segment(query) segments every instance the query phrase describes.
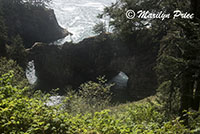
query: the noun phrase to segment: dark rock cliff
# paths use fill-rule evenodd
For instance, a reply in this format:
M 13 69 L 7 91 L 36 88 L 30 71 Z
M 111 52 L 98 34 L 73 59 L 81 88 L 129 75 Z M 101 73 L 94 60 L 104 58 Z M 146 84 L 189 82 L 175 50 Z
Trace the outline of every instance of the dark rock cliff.
M 119 73 L 121 68 L 124 64 L 122 58 L 127 57 L 129 53 L 129 51 L 122 42 L 118 40 L 114 40 L 110 39 L 107 35 L 101 35 L 97 37 L 92 37 L 84 40 L 79 43 L 75 44 L 70 43 L 66 43 L 62 46 L 50 45 L 46 45 L 42 43 L 37 43 L 29 50 L 30 56 L 30 60 L 34 60 L 38 79 L 38 88 L 43 89 L 47 91 L 53 88 L 64 88 L 70 86 L 76 89 L 81 83 L 91 80 L 96 80 L 97 77 L 105 75 L 107 79 L 110 79 Z
M 124 90 L 129 96 L 129 100 L 137 100 L 151 95 L 155 93 L 157 86 L 157 79 L 156 74 L 154 70 L 156 63 L 156 59 L 159 47 L 159 44 L 154 42 L 151 34 L 145 31 L 138 33 L 129 40 L 125 42 L 120 40 L 115 40 L 108 35 L 104 34 L 94 37 L 88 38 L 76 44 L 70 43 L 66 43 L 62 46 L 51 45 L 47 45 L 40 43 L 36 43 L 29 51 L 31 60 L 34 60 L 38 79 L 38 87 L 41 89 L 49 90 L 53 88 L 60 88 L 62 89 L 68 86 L 73 86 L 71 87 L 76 88 L 82 83 L 91 80 L 95 80 L 97 76 L 104 75 L 109 79 L 110 79 L 117 75 L 121 71 L 125 72 L 129 76 L 127 88 Z M 135 38 L 138 36 L 140 39 Z
M 155 72 L 153 69 L 156 63 L 156 58 L 158 50 L 158 45 L 153 44 L 150 38 L 144 39 L 145 44 L 140 44 L 139 47 L 136 47 L 136 41 L 131 41 L 126 43 L 119 40 L 114 40 L 107 35 L 102 35 L 98 36 L 85 39 L 79 43 L 75 44 L 71 43 L 65 43 L 63 46 L 49 45 L 42 43 L 36 43 L 33 47 L 28 50 L 30 59 L 35 61 L 36 74 L 38 78 L 38 88 L 47 91 L 51 90 L 53 88 L 59 88 L 61 89 L 60 93 L 63 93 L 66 87 L 71 87 L 76 90 L 80 84 L 90 80 L 96 80 L 96 77 L 105 75 L 108 80 L 114 77 L 121 71 L 125 72 L 129 76 L 128 83 L 128 87 L 124 91 L 128 100 L 137 100 L 154 94 L 157 86 L 157 80 Z
M 62 46 L 51 45 L 47 45 L 48 43 L 64 37 L 69 34 L 67 31 L 59 26 L 56 20 L 53 10 L 42 7 L 34 6 L 23 4 L 9 3 L 9 1 L 0 0 L 1 1 L 2 15 L 7 26 L 8 36 L 9 38 L 19 34 L 24 41 L 25 47 L 31 49 L 27 49 L 29 54 L 29 60 L 34 60 L 35 64 L 36 72 L 38 79 L 37 84 L 38 88 L 43 90 L 48 91 L 54 88 L 60 88 L 62 94 L 67 87 L 71 87 L 77 89 L 80 84 L 90 80 L 96 80 L 96 77 L 105 75 L 107 79 L 111 79 L 121 71 L 125 72 L 128 76 L 128 86 L 124 91 L 134 100 L 141 99 L 155 93 L 157 82 L 156 75 L 153 69 L 156 63 L 156 58 L 159 45 L 154 44 L 151 35 L 148 31 L 139 32 L 132 36 L 126 42 L 118 39 L 112 39 L 108 34 L 102 34 L 98 36 L 85 39 L 79 43 L 75 44 L 71 43 L 66 43 Z M 1 49 L 5 52 L 5 47 L 0 45 Z M 36 42 L 45 42 L 43 43 L 34 43 Z M 119 95 L 123 95 L 120 92 Z
M 5 23 L 7 27 L 8 35 L 10 38 L 19 35 L 21 36 L 24 42 L 24 44 L 26 48 L 31 47 L 34 43 L 39 41 L 42 42 L 49 43 L 65 37 L 68 33 L 66 29 L 61 28 L 57 22 L 54 12 L 52 9 L 48 9 L 44 7 L 25 4 L 21 4 L 7 1 L 2 1 L 1 3 L 1 7 L 3 12 L 3 16 L 5 20 Z

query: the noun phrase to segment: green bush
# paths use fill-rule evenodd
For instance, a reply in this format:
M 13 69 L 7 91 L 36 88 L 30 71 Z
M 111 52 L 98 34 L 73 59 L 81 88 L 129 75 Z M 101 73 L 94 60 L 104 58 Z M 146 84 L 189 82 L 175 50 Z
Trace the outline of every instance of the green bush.
M 199 123 L 199 119 L 191 120 L 191 130 L 185 127 L 182 122 L 179 118 L 175 118 L 174 120 L 168 121 L 165 117 L 163 113 L 160 113 L 156 106 L 149 103 L 136 104 L 134 103 L 129 105 L 114 107 L 109 110 L 103 110 L 98 112 L 90 113 L 80 113 L 73 114 L 74 111 L 66 111 L 62 104 L 54 106 L 48 106 L 46 105 L 49 100 L 50 94 L 44 94 L 39 91 L 35 92 L 31 97 L 26 94 L 27 88 L 17 88 L 17 86 L 13 86 L 12 83 L 13 72 L 12 71 L 6 74 L 5 74 L 0 77 L 0 133 L 5 134 L 72 134 L 141 134 L 187 134 L 195 132 L 198 132 L 199 128 L 193 126 L 197 126 Z M 86 89 L 89 91 L 88 84 L 90 88 L 92 86 L 87 83 L 81 86 L 83 88 L 82 92 Z
M 17 62 L 17 64 L 21 66 L 21 67 L 25 69 L 27 65 L 27 55 L 28 55 L 27 51 L 26 51 L 24 46 L 23 45 L 23 41 L 22 39 L 19 35 L 14 38 L 12 38 L 11 43 L 12 44 L 6 45 L 6 49 L 8 57 L 11 59 L 12 59 Z
M 11 70 L 13 70 L 13 74 L 14 74 L 12 78 L 11 77 L 11 82 L 13 86 L 23 87 L 29 85 L 28 82 L 28 80 L 26 79 L 24 70 L 13 60 L 9 60 L 3 57 L 1 57 L 0 60 L 0 76 L 2 76 L 2 75 L 7 73 Z
M 64 103 L 65 109 L 69 112 L 74 114 L 81 113 L 83 114 L 88 112 L 91 113 L 102 110 L 106 108 L 111 105 L 110 100 L 111 102 L 111 95 L 110 88 L 114 85 L 112 84 L 106 84 L 107 79 L 106 81 L 105 77 L 99 77 L 97 78 L 98 82 L 96 82 L 90 81 L 80 85 L 80 89 L 77 92 L 72 90 L 67 92 L 66 99 L 65 97 Z

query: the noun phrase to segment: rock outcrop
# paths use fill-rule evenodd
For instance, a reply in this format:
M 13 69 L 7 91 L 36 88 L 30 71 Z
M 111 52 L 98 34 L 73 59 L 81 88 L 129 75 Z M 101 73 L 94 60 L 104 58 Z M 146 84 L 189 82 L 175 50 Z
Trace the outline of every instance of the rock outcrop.
M 67 30 L 61 28 L 57 22 L 54 12 L 52 9 L 48 9 L 44 7 L 40 6 L 36 6 L 25 4 L 21 4 L 10 1 L 2 1 L 1 6 L 2 6 L 3 16 L 5 20 L 5 23 L 7 27 L 8 35 L 10 38 L 19 35 L 21 36 L 24 42 L 25 47 L 28 48 L 32 46 L 35 42 L 42 42 L 49 43 L 57 40 L 64 37 L 69 34 Z
M 36 43 L 32 48 L 28 50 L 30 54 L 30 60 L 34 60 L 36 72 L 38 79 L 38 88 L 43 89 L 47 91 L 53 88 L 60 88 L 62 89 L 70 86 L 76 89 L 80 84 L 90 80 L 94 80 L 95 81 L 97 77 L 105 75 L 107 79 L 110 79 L 119 73 L 124 64 L 122 58 L 129 56 L 129 51 L 126 47 L 121 41 L 117 40 L 113 40 L 108 37 L 108 35 L 100 35 L 100 36 L 88 38 L 84 40 L 77 44 L 65 43 L 63 46 L 49 45 L 42 43 Z
M 156 64 L 156 58 L 159 46 L 152 41 L 150 36 L 141 42 L 137 42 L 133 40 L 126 43 L 120 40 L 114 40 L 107 35 L 103 34 L 98 36 L 85 39 L 77 44 L 69 43 L 65 43 L 63 46 L 49 45 L 42 43 L 37 43 L 29 50 L 30 56 L 30 60 L 34 60 L 35 64 L 36 71 L 38 79 L 38 88 L 43 89 L 46 91 L 50 90 L 53 88 L 60 88 L 62 94 L 65 87 L 72 87 L 73 89 L 77 89 L 81 83 L 91 80 L 96 80 L 96 77 L 105 75 L 107 78 L 109 80 L 115 76 L 121 71 L 126 73 L 129 78 L 128 80 L 127 89 L 119 90 L 127 93 L 121 93 L 117 95 L 119 99 L 120 94 L 125 102 L 127 96 L 127 100 L 138 100 L 151 95 L 155 93 L 157 86 L 157 78 L 154 70 L 153 69 Z M 126 97 L 121 95 L 126 94 Z

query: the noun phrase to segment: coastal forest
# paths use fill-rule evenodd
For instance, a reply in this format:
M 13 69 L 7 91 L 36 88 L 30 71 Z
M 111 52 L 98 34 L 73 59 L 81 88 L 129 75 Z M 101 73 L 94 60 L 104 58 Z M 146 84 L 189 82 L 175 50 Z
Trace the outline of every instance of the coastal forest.
M 200 0 L 117 0 L 109 6 L 104 7 L 103 12 L 96 16 L 100 21 L 105 17 L 109 17 L 109 25 L 102 22 L 98 23 L 92 28 L 95 35 L 84 39 L 79 42 L 67 41 L 60 46 L 55 42 L 73 34 L 68 29 L 61 27 L 58 22 L 54 10 L 47 6 L 54 0 L 0 0 L 0 133 L 5 134 L 200 134 Z M 32 83 L 28 80 L 26 75 L 30 61 L 34 61 L 34 70 L 37 78 L 36 82 Z M 143 11 L 144 15 L 137 16 L 137 11 Z M 180 14 L 173 18 L 174 11 L 176 11 Z M 172 14 L 167 18 L 162 18 L 166 14 Z M 135 11 L 130 14 L 127 11 Z

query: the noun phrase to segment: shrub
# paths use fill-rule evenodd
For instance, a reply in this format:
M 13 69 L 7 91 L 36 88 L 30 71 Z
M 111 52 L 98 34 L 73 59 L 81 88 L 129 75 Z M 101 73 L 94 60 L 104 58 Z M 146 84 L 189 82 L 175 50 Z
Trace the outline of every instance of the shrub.
M 12 59 L 17 62 L 17 64 L 21 66 L 22 68 L 26 68 L 27 62 L 27 54 L 28 56 L 27 52 L 24 47 L 23 44 L 22 38 L 19 35 L 17 36 L 11 40 L 11 44 L 7 45 L 6 44 L 6 49 L 8 57 L 11 59 Z
M 67 93 L 64 105 L 65 105 L 65 109 L 69 112 L 74 114 L 79 113 L 88 113 L 86 112 L 95 113 L 93 112 L 102 110 L 111 105 L 110 100 L 111 102 L 111 95 L 110 88 L 114 85 L 112 84 L 106 84 L 107 79 L 106 81 L 105 77 L 99 77 L 97 78 L 98 82 L 94 82 L 90 81 L 80 85 L 80 88 L 78 92 L 76 92 L 72 90 Z
M 25 76 L 25 72 L 23 70 L 15 61 L 6 59 L 7 58 L 2 57 L 1 59 L 0 57 L 0 76 L 3 76 L 1 75 L 8 73 L 11 69 L 13 72 L 13 77 L 11 78 L 11 82 L 13 86 L 23 87 L 28 85 L 28 81 Z
M 49 99 L 50 95 L 48 94 L 44 94 L 39 91 L 35 92 L 31 97 L 26 95 L 27 88 L 18 88 L 12 85 L 13 72 L 12 71 L 6 74 L 5 74 L 0 77 L 0 133 L 5 134 L 9 133 L 26 134 L 136 134 L 140 133 L 145 134 L 186 134 L 196 132 L 198 132 L 199 127 L 194 127 L 192 131 L 184 126 L 180 118 L 176 118 L 170 121 L 166 120 L 163 114 L 159 112 L 157 108 L 149 103 L 137 104 L 133 104 L 121 106 L 122 110 L 117 110 L 113 113 L 112 110 L 104 110 L 92 113 L 87 112 L 87 113 L 74 114 L 67 111 L 60 106 L 64 105 L 62 104 L 55 106 L 47 106 L 46 103 Z M 199 124 L 199 120 L 194 120 L 192 126 L 196 126 Z M 82 85 L 82 88 L 88 87 L 88 83 L 86 85 Z M 85 90 L 94 90 L 88 88 Z M 107 86 L 104 85 L 102 89 L 103 89 Z M 91 87 L 90 83 L 89 87 Z

